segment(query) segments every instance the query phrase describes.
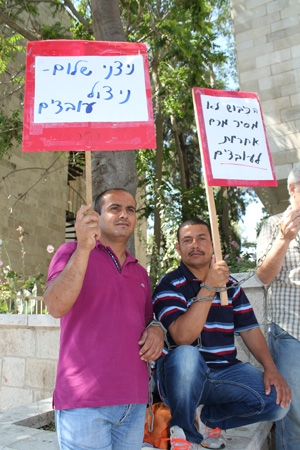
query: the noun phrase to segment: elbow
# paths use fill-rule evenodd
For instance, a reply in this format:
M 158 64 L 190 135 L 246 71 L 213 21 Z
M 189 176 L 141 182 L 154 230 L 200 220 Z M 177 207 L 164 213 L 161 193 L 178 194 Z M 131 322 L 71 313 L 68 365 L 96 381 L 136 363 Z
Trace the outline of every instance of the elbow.
M 192 345 L 195 341 L 198 338 L 190 338 L 187 336 L 182 336 L 175 339 L 173 337 L 173 339 L 177 346 L 190 345 Z
M 51 308 L 49 311 L 49 308 L 47 308 L 48 312 L 52 317 L 56 319 L 61 319 L 59 318 L 63 317 L 64 314 L 61 314 L 60 312 L 53 310 L 52 312 Z
M 48 295 L 44 294 L 43 300 L 47 309 L 47 312 L 53 317 L 57 319 L 60 319 L 64 314 L 61 310 L 61 308 L 57 307 L 58 306 L 54 304 L 56 303 L 52 301 L 51 300 Z
M 63 314 L 56 308 L 51 305 L 52 304 L 44 300 L 44 302 L 47 308 L 47 312 L 53 317 L 57 319 L 59 319 L 65 314 Z
M 262 284 L 267 285 L 271 283 L 272 282 L 272 278 L 267 274 L 265 270 L 260 270 L 260 268 L 257 268 L 256 273 L 258 279 Z
M 199 330 L 195 331 L 187 329 L 181 326 L 176 326 L 176 321 L 175 321 L 169 326 L 168 331 L 176 345 L 179 346 L 188 345 L 192 345 L 198 338 L 202 330 Z

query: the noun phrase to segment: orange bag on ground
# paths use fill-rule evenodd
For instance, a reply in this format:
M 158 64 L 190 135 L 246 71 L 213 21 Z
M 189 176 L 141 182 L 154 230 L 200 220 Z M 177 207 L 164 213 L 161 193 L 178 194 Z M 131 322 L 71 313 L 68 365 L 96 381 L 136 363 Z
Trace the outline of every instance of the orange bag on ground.
M 166 406 L 163 402 L 154 403 L 154 404 L 150 407 L 154 416 L 153 431 L 149 431 L 148 422 L 149 407 L 147 408 L 146 413 L 146 420 L 144 430 L 144 442 L 151 444 L 155 448 L 168 450 L 170 445 L 170 429 L 169 422 L 171 418 L 170 408 Z

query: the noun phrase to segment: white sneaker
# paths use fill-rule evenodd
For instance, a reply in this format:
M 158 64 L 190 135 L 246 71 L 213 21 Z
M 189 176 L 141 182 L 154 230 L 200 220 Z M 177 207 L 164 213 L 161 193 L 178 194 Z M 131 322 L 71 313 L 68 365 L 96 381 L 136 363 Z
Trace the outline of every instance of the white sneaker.
M 185 433 L 184 433 L 183 429 L 176 425 L 170 428 L 170 434 L 171 450 L 201 450 L 201 446 L 202 445 L 189 442 L 186 439 Z
M 205 448 L 212 449 L 224 449 L 225 447 L 225 441 L 223 437 L 222 436 L 222 430 L 219 428 L 212 429 L 206 426 L 201 423 L 201 433 L 203 436 L 203 441 L 201 442 L 201 446 Z
M 213 449 L 221 449 L 225 448 L 225 441 L 221 434 L 222 430 L 219 428 L 212 429 L 202 423 L 200 418 L 201 412 L 203 405 L 200 405 L 196 411 L 195 425 L 197 429 L 203 436 L 203 440 L 200 445 L 204 448 Z

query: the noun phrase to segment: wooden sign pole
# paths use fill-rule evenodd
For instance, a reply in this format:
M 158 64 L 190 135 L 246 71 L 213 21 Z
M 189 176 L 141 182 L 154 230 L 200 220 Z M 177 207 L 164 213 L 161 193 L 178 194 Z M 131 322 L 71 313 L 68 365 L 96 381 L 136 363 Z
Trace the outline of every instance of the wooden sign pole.
M 218 223 L 212 187 L 208 186 L 207 179 L 206 169 L 204 161 L 205 161 L 204 157 L 201 136 L 201 131 L 198 118 L 196 106 L 195 96 L 195 92 L 193 89 L 193 98 L 195 110 L 196 118 L 197 130 L 199 138 L 200 153 L 202 162 L 203 162 L 202 167 L 204 178 L 207 199 L 212 235 L 214 250 L 216 261 L 222 260 L 222 256 Z M 228 298 L 227 291 L 222 291 L 220 293 L 221 305 L 228 305 Z
M 192 91 L 197 128 L 200 145 L 200 150 L 208 203 L 216 261 L 222 260 L 217 218 L 215 208 L 212 186 L 249 186 L 253 187 L 264 186 L 277 186 L 276 178 L 265 130 L 262 112 L 257 94 L 249 92 L 236 92 L 194 87 Z M 228 304 L 227 290 L 221 293 L 221 304 Z
M 90 204 L 91 205 L 91 209 L 93 209 L 92 202 L 92 185 L 91 166 L 91 151 L 85 151 L 85 158 L 86 166 L 85 170 L 86 184 L 86 204 Z
M 220 242 L 220 238 L 218 226 L 218 221 L 215 206 L 213 191 L 212 187 L 207 185 L 206 180 L 205 182 L 206 192 L 209 212 L 210 222 L 212 233 L 213 242 L 216 261 L 222 260 L 222 255 Z M 220 293 L 221 305 L 228 305 L 228 300 L 227 291 L 222 291 Z

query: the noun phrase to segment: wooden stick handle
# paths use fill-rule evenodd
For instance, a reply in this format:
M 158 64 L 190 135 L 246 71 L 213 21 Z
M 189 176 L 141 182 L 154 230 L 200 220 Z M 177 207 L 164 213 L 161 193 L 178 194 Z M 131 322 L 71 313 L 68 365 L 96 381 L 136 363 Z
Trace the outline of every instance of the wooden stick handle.
M 92 185 L 91 166 L 91 152 L 89 151 L 85 151 L 85 158 L 86 166 L 85 170 L 86 180 L 86 204 L 88 204 L 92 205 Z
M 216 212 L 214 199 L 212 187 L 206 185 L 206 189 L 208 205 L 212 235 L 214 247 L 214 251 L 216 259 L 216 261 L 222 260 L 222 255 L 220 241 L 220 237 L 219 233 L 217 216 Z M 228 298 L 227 291 L 222 291 L 224 292 L 220 292 L 221 305 L 228 305 Z

